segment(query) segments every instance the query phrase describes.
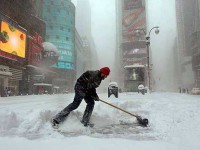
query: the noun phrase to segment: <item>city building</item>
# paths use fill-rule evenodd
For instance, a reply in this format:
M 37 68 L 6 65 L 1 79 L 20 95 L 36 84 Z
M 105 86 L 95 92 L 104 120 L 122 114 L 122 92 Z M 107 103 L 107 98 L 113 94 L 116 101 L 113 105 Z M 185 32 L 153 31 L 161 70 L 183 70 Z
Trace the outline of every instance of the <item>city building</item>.
M 87 59 L 86 55 L 84 51 L 84 48 L 82 39 L 78 33 L 76 29 L 75 36 L 75 53 L 76 51 L 75 56 L 76 62 L 75 66 L 76 72 L 76 78 L 77 78 L 84 72 L 85 72 L 87 63 Z
M 37 5 L 39 9 L 43 10 L 37 15 L 42 15 L 40 16 L 46 23 L 46 31 L 45 42 L 49 42 L 53 44 L 57 47 L 59 55 L 58 62 L 52 66 L 53 71 L 57 73 L 53 84 L 58 87 L 61 92 L 70 91 L 72 91 L 76 75 L 75 68 L 75 14 L 75 7 L 71 1 L 69 0 L 64 1 L 62 0 L 55 1 L 51 0 L 43 0 L 39 2 L 41 3 L 41 5 Z
M 200 73 L 199 69 L 200 63 L 200 56 L 199 35 L 200 27 L 199 0 L 193 0 L 189 1 L 183 0 L 176 0 L 176 7 L 177 29 L 178 34 L 177 41 L 177 58 L 178 70 L 177 68 L 178 75 L 177 79 L 178 81 L 180 90 L 185 91 L 186 89 L 190 89 L 190 90 L 194 87 L 200 87 Z
M 84 71 L 88 70 L 89 69 L 98 69 L 99 67 L 99 61 L 97 53 L 95 44 L 94 39 L 92 35 L 91 28 L 91 7 L 89 1 L 90 0 L 79 0 L 77 1 L 76 12 L 76 27 L 77 31 L 82 39 L 83 43 L 84 43 L 84 47 L 86 55 L 88 55 L 91 57 L 85 57 L 87 58 L 87 62 L 86 66 L 87 66 Z
M 199 12 L 200 8 L 200 0 L 195 0 L 195 2 L 193 6 L 195 13 L 195 19 L 194 24 L 193 31 L 191 35 L 191 39 L 192 53 L 192 68 L 194 72 L 194 83 L 193 88 L 200 88 L 200 41 L 199 43 L 200 39 L 200 10 Z
M 145 40 L 146 32 L 146 20 L 145 1 L 143 0 L 126 0 L 122 1 L 120 0 L 116 0 L 117 27 L 116 36 L 116 58 L 115 63 L 119 69 L 120 70 L 114 74 L 119 75 L 115 77 L 117 82 L 118 81 L 124 91 L 137 91 L 138 84 L 142 84 L 147 85 L 147 73 L 146 69 L 147 63 L 147 59 L 146 38 Z
M 26 75 L 26 71 L 28 63 L 28 58 L 27 60 L 28 52 L 29 40 L 37 33 L 41 34 L 40 35 L 43 39 L 45 35 L 45 30 L 46 26 L 44 21 L 39 18 L 35 16 L 36 12 L 33 4 L 31 0 L 16 1 L 8 0 L 2 0 L 0 3 L 0 18 L 1 22 L 0 51 L 1 71 L 0 76 L 1 96 L 12 95 L 17 95 L 24 92 L 23 89 L 29 89 L 23 86 L 27 84 Z

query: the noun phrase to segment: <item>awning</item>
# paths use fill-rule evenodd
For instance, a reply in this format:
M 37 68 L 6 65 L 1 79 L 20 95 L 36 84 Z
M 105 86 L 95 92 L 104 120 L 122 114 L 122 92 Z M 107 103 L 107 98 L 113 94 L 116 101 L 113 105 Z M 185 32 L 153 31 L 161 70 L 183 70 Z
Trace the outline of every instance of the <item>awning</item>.
M 12 72 L 0 71 L 0 75 L 8 76 L 12 76 Z
M 138 68 L 141 67 L 139 68 L 143 67 L 142 68 L 146 66 L 139 64 L 132 64 L 134 65 L 128 65 L 123 67 L 126 68 Z
M 53 86 L 53 88 L 57 89 L 61 88 L 58 86 Z
M 32 65 L 26 65 L 26 67 L 36 69 L 34 70 L 38 70 L 43 73 L 50 73 L 48 72 L 52 73 L 56 74 L 57 73 L 46 68 L 42 68 Z
M 41 83 L 35 83 L 32 85 L 37 86 L 47 86 L 51 87 L 52 85 L 53 84 Z

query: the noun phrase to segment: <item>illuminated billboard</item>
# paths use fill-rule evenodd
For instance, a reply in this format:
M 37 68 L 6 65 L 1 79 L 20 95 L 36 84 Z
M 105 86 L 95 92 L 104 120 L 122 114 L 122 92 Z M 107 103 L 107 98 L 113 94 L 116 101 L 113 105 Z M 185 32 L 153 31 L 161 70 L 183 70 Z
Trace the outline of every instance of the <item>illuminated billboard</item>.
M 122 32 L 123 39 L 122 37 L 123 42 L 134 42 L 138 40 L 138 35 L 136 32 L 137 29 L 146 29 L 146 13 L 145 2 L 144 4 L 143 0 L 124 0 L 123 15 L 122 26 L 123 34 Z M 144 34 L 143 37 L 145 36 Z
M 70 69 L 68 70 L 74 69 L 74 64 L 67 62 L 58 62 L 51 67 L 53 67 L 63 69 Z
M 17 56 L 21 58 L 25 58 L 26 39 L 26 34 L 14 26 L 4 21 L 1 21 L 0 39 L 0 50 L 7 53 L 11 54 L 11 56 L 4 54 L 5 56 L 12 59 L 13 58 L 12 55 Z
M 124 0 L 124 8 L 125 10 L 129 10 L 137 8 L 141 8 L 142 6 L 142 0 Z

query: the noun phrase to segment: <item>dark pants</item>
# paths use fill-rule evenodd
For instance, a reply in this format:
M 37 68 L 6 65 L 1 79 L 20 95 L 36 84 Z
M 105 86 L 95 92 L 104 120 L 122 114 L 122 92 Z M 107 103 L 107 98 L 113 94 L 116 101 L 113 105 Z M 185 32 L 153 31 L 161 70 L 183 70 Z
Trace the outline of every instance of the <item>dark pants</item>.
M 82 122 L 88 123 L 90 119 L 94 106 L 95 103 L 94 102 L 93 98 L 88 94 L 87 93 L 85 94 L 79 91 L 76 91 L 75 89 L 75 96 L 73 102 L 71 103 L 66 107 L 59 113 L 54 117 L 54 121 L 55 120 L 59 123 L 64 121 L 67 116 L 68 116 L 70 112 L 78 108 L 78 107 L 82 101 L 83 98 L 87 104 L 82 120 Z

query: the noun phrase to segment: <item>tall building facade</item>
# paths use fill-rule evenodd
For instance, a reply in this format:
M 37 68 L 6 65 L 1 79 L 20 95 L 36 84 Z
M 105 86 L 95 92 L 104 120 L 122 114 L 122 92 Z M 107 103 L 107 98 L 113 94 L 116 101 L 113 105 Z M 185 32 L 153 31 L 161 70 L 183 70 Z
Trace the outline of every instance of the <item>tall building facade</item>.
M 147 56 L 146 41 L 145 37 L 146 33 L 146 20 L 145 1 L 143 0 L 116 0 L 117 23 L 117 29 L 116 33 L 117 37 L 116 41 L 116 59 L 115 61 L 118 67 L 120 68 L 118 73 L 115 74 L 120 74 L 120 76 L 115 80 L 118 81 L 122 86 L 123 90 L 128 91 L 137 91 L 137 89 L 138 85 L 142 83 L 142 84 L 146 85 L 146 72 Z
M 194 22 L 193 31 L 191 35 L 191 39 L 192 53 L 192 68 L 194 72 L 194 83 L 193 87 L 197 87 L 200 88 L 200 41 L 199 43 L 200 39 L 200 0 L 195 0 L 194 11 Z
M 1 64 L 0 69 L 0 92 L 1 96 L 5 96 L 5 91 L 10 91 L 10 95 L 17 95 L 24 92 L 24 90 L 28 88 L 29 81 L 26 75 L 27 65 L 29 65 L 30 61 L 28 57 L 29 51 L 33 51 L 31 47 L 29 50 L 30 43 L 33 43 L 33 38 L 37 32 L 39 33 L 40 39 L 44 38 L 45 34 L 45 30 L 46 26 L 44 21 L 37 17 L 36 16 L 36 11 L 32 0 L 12 1 L 14 0 L 0 0 L 0 17 L 1 27 L 0 42 L 0 60 Z M 42 47 L 39 48 L 42 50 Z
M 53 43 L 57 48 L 58 49 L 59 57 L 58 62 L 54 65 L 52 67 L 57 74 L 54 84 L 55 85 L 59 87 L 61 91 L 69 90 L 73 90 L 73 87 L 75 79 L 75 65 L 74 67 L 75 61 L 75 7 L 73 3 L 69 0 L 60 0 L 56 1 L 50 0 L 45 0 L 41 1 L 42 8 L 41 17 L 46 23 L 46 32 L 45 41 Z
M 189 1 L 185 0 L 176 0 L 176 8 L 177 28 L 178 35 L 177 40 L 177 55 L 178 67 L 179 69 L 177 70 L 178 74 L 178 78 L 179 87 L 182 89 L 190 89 L 193 87 L 199 86 L 199 70 L 200 58 L 198 61 L 198 59 L 200 52 L 199 41 L 200 22 L 199 13 L 199 1 L 197 0 L 193 0 Z
M 86 57 L 86 70 L 91 69 L 95 69 L 99 68 L 99 62 L 96 50 L 96 47 L 93 36 L 92 37 L 91 20 L 91 8 L 89 0 L 79 0 L 77 1 L 76 12 L 76 27 L 77 31 L 81 37 L 83 42 L 86 55 L 90 57 Z
M 77 0 L 76 13 L 76 26 L 77 30 L 81 37 L 87 36 L 86 37 L 89 39 L 91 36 L 91 7 L 89 1 L 90 0 Z
M 76 78 L 77 78 L 86 70 L 87 60 L 86 53 L 84 51 L 84 47 L 82 38 L 80 36 L 76 30 L 75 37 L 75 53 L 76 51 L 75 55 L 76 61 L 75 67 L 76 66 L 75 70 L 76 68 Z

